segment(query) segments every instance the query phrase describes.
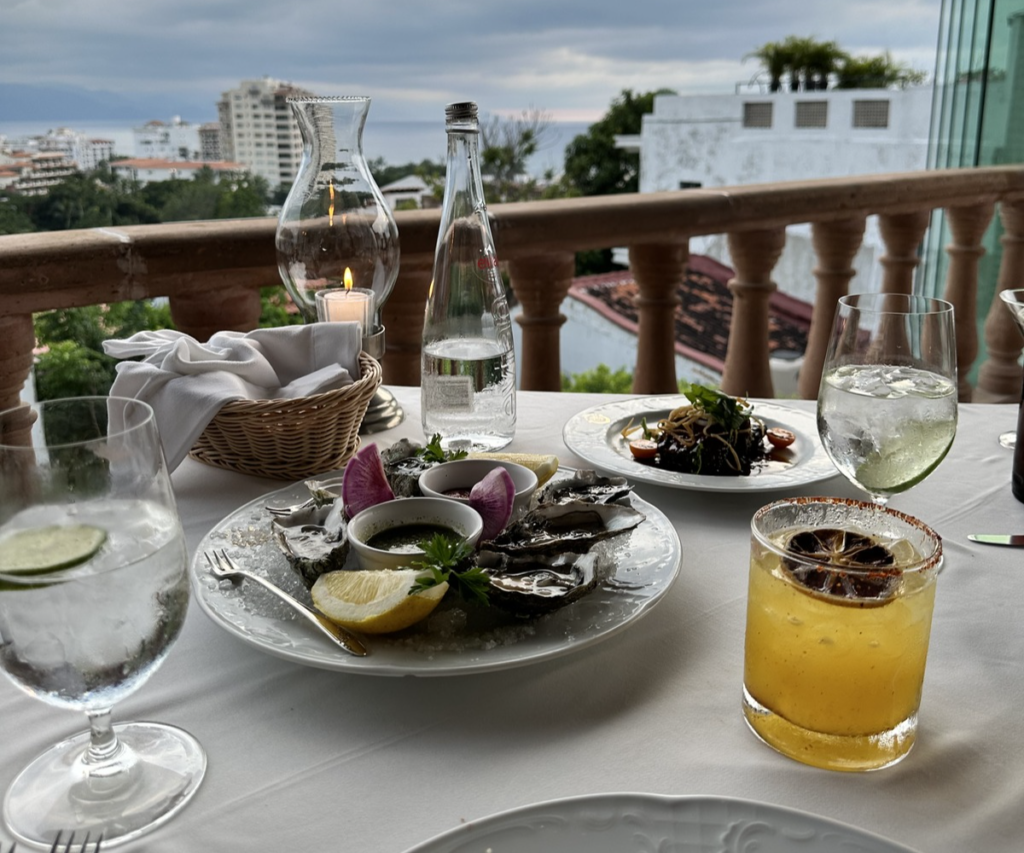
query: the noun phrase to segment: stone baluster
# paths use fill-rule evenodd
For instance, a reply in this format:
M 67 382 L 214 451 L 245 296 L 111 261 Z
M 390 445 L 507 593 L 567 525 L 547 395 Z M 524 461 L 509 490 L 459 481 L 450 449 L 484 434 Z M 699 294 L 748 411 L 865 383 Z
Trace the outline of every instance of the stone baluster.
M 15 314 L 0 317 L 0 411 L 17 407 L 21 401 L 21 392 L 32 369 L 35 340 L 32 316 L 28 314 Z
M 248 332 L 258 327 L 261 310 L 260 292 L 256 287 L 243 284 L 229 284 L 215 289 L 207 289 L 175 295 L 169 298 L 171 316 L 176 328 L 202 342 L 206 341 L 215 333 L 221 331 L 231 331 Z
M 1017 403 L 1021 398 L 1022 372 L 1019 360 L 1024 340 L 1014 319 L 999 295 L 1002 290 L 1024 288 L 1024 200 L 1000 203 L 1000 218 L 1005 231 L 1000 240 L 1003 248 L 996 290 L 986 318 L 984 335 L 988 357 L 980 367 L 976 396 L 980 401 Z
M 771 273 L 785 246 L 786 237 L 785 228 L 766 229 L 728 233 L 728 245 L 736 275 L 727 284 L 734 297 L 728 347 L 722 381 L 722 390 L 733 395 L 760 397 L 772 397 L 774 393 L 769 364 L 769 299 L 777 286 L 771 279 Z
M 931 218 L 931 211 L 927 209 L 905 213 L 880 214 L 878 218 L 880 230 L 886 249 L 880 260 L 883 268 L 883 280 L 881 290 L 886 293 L 912 293 L 914 273 L 920 260 L 918 250 Z
M 943 298 L 953 304 L 958 368 L 958 397 L 961 402 L 971 402 L 972 392 L 968 378 L 969 370 L 978 354 L 977 319 L 976 307 L 978 280 L 978 263 L 985 251 L 981 241 L 994 212 L 994 203 L 989 200 L 972 205 L 949 207 L 946 212 L 953 241 L 945 249 L 950 258 Z
M 630 268 L 639 290 L 635 303 L 638 311 L 638 344 L 637 361 L 633 381 L 633 393 L 644 394 L 678 393 L 678 385 L 675 368 L 676 340 L 675 312 L 679 304 L 677 289 L 684 279 L 689 256 L 688 241 L 677 243 L 637 244 L 629 247 Z
M 433 272 L 433 259 L 430 255 L 414 256 L 402 258 L 396 283 L 381 311 L 382 322 L 385 327 L 385 352 L 382 362 L 384 384 L 416 386 L 420 384 L 422 337 L 425 307 Z
M 799 377 L 799 392 L 803 399 L 817 399 L 821 374 L 828 345 L 838 299 L 847 294 L 850 281 L 855 274 L 853 260 L 863 240 L 865 220 L 862 216 L 846 219 L 812 223 L 812 240 L 818 263 L 813 272 L 818 281 L 807 345 Z
M 567 319 L 559 309 L 569 290 L 575 270 L 575 254 L 568 251 L 518 258 L 509 261 L 509 272 L 514 293 L 522 308 L 517 320 L 523 330 L 521 352 L 517 354 L 520 361 L 520 386 L 523 390 L 544 391 L 561 391 L 560 329 Z

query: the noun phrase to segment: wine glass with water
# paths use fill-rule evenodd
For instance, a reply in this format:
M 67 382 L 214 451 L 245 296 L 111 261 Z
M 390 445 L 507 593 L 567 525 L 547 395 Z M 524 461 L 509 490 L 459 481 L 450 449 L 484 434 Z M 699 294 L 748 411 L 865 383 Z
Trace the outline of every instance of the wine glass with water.
M 102 837 L 104 849 L 134 838 L 166 821 L 188 801 L 204 775 L 207 757 L 198 742 L 187 732 L 158 723 L 111 723 L 112 705 L 138 689 L 159 666 L 182 628 L 189 599 L 186 550 L 152 409 L 136 400 L 95 397 L 51 401 L 0 412 L 0 649 L 0 670 L 25 693 L 56 707 L 86 712 L 90 728 L 42 752 L 10 785 L 2 807 L 7 828 L 24 843 L 49 847 L 59 831 Z
M 944 458 L 954 439 L 957 421 L 956 356 L 952 305 L 942 300 L 915 295 L 874 293 L 843 296 L 839 301 L 823 369 L 818 399 L 817 424 L 824 448 L 841 473 L 880 505 L 885 505 L 891 496 L 907 490 L 929 475 Z

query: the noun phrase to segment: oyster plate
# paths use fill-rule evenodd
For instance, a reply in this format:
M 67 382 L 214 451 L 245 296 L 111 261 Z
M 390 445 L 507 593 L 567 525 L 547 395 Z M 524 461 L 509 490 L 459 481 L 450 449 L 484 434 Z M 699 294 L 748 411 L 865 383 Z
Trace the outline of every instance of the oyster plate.
M 522 807 L 463 824 L 409 850 L 405 853 L 476 853 L 487 850 L 504 853 L 622 853 L 626 851 L 686 851 L 690 853 L 844 853 L 915 853 L 911 849 L 856 828 L 808 813 L 756 801 L 734 798 L 695 796 L 674 797 L 634 793 L 609 793 L 563 799 Z
M 690 403 L 684 395 L 664 395 L 632 399 L 595 406 L 572 416 L 563 428 L 563 441 L 569 449 L 601 471 L 624 476 L 632 481 L 698 491 L 723 492 L 769 491 L 786 489 L 832 478 L 839 473 L 826 453 L 818 437 L 815 414 L 769 403 L 754 402 L 752 414 L 762 420 L 767 427 L 782 427 L 796 434 L 796 441 L 792 447 L 792 461 L 785 465 L 773 464 L 748 476 L 707 476 L 671 471 L 636 462 L 620 432 L 631 422 L 638 427 L 644 417 L 649 424 L 654 424 L 676 408 Z
M 586 648 L 621 631 L 647 613 L 669 591 L 681 568 L 681 545 L 673 525 L 660 510 L 632 493 L 629 500 L 646 518 L 634 531 L 607 545 L 616 567 L 609 580 L 580 600 L 553 613 L 526 622 L 452 637 L 412 629 L 397 635 L 368 637 L 369 656 L 353 657 L 333 648 L 269 593 L 252 583 L 233 586 L 212 576 L 202 558 L 203 551 L 223 548 L 241 567 L 259 574 L 308 604 L 310 595 L 274 542 L 266 506 L 300 503 L 309 493 L 300 482 L 248 502 L 224 518 L 202 539 L 191 561 L 190 572 L 195 598 L 202 610 L 221 628 L 263 652 L 305 665 L 344 672 L 394 676 L 442 676 L 495 671 L 548 660 Z M 569 477 L 576 472 L 563 467 L 555 477 Z

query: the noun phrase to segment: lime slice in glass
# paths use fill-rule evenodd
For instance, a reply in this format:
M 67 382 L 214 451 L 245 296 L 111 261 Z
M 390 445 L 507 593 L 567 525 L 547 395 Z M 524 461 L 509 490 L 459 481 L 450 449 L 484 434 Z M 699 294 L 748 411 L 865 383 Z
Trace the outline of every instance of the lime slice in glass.
M 107 539 L 107 532 L 100 528 L 88 525 L 56 525 L 20 530 L 0 540 L 0 573 L 27 575 L 40 575 L 72 567 L 84 562 L 97 553 Z

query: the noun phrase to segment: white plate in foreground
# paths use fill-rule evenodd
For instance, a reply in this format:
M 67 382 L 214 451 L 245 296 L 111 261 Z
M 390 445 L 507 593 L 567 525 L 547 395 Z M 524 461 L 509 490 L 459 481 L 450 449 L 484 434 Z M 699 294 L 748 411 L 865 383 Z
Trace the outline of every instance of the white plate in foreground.
M 712 797 L 673 797 L 645 794 L 622 793 L 594 795 L 536 804 L 468 822 L 411 849 L 405 853 L 553 853 L 684 853 L 886 853 L 915 853 L 911 849 L 858 829 L 821 817 L 765 803 L 739 799 Z
M 831 478 L 839 474 L 819 441 L 815 414 L 759 401 L 753 404 L 753 415 L 760 418 L 767 427 L 781 427 L 795 432 L 796 440 L 789 450 L 790 460 L 783 464 L 774 462 L 748 476 L 706 476 L 670 471 L 635 461 L 621 432 L 631 422 L 637 428 L 644 417 L 651 426 L 678 407 L 689 404 L 689 400 L 683 395 L 663 395 L 603 404 L 587 409 L 570 418 L 563 429 L 563 441 L 569 449 L 597 468 L 625 476 L 635 481 L 690 490 L 732 492 L 781 490 Z
M 447 636 L 414 628 L 396 635 L 367 637 L 368 657 L 352 657 L 335 647 L 264 589 L 246 580 L 237 586 L 212 577 L 202 553 L 208 549 L 223 549 L 244 568 L 262 575 L 304 602 L 312 604 L 307 590 L 286 561 L 272 538 L 266 504 L 285 505 L 305 500 L 309 492 L 300 484 L 294 484 L 243 505 L 220 522 L 203 538 L 191 562 L 191 578 L 195 597 L 201 608 L 221 628 L 262 651 L 301 664 L 345 672 L 378 675 L 446 676 L 499 670 L 547 660 L 583 649 L 622 630 L 648 612 L 668 591 L 679 573 L 681 558 L 680 540 L 670 521 L 657 508 L 633 494 L 630 500 L 647 518 L 637 529 L 615 541 L 616 569 L 611 579 L 577 602 L 544 617 L 483 631 Z

